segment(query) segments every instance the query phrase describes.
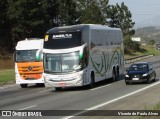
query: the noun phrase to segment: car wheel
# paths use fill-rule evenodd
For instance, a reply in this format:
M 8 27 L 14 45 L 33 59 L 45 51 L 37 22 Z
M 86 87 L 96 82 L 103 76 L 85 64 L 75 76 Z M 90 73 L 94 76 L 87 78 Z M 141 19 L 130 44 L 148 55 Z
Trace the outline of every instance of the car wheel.
M 129 86 L 129 82 L 125 82 L 127 86 L 128 84 Z
M 156 80 L 156 75 L 155 73 L 153 80 L 154 83 Z
M 147 84 L 151 84 L 149 83 L 151 82 L 149 77 L 148 76 L 147 83 Z
M 20 84 L 21 88 L 27 88 L 27 85 L 29 84 Z

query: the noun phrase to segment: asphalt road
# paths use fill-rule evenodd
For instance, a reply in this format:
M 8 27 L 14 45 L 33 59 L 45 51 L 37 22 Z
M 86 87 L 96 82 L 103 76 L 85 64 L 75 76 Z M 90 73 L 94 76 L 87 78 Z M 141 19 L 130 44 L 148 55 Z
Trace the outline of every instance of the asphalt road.
M 156 70 L 157 76 L 156 82 L 150 84 L 146 84 L 142 83 L 140 84 L 126 85 L 123 79 L 120 80 L 113 83 L 109 81 L 104 81 L 96 84 L 96 87 L 92 89 L 87 89 L 83 87 L 79 88 L 67 88 L 62 91 L 55 91 L 54 88 L 43 88 L 32 85 L 25 89 L 21 89 L 20 86 L 14 85 L 5 86 L 0 88 L 0 110 L 19 110 L 23 111 L 28 110 L 51 110 L 56 114 L 60 116 L 48 117 L 45 118 L 49 118 L 53 119 L 62 118 L 68 119 L 73 118 L 94 118 L 98 119 L 107 118 L 104 116 L 97 116 L 83 117 L 85 116 L 79 117 L 73 115 L 82 114 L 88 111 L 85 110 L 135 110 L 139 109 L 141 110 L 145 109 L 145 106 L 157 104 L 160 100 L 160 80 L 159 82 L 160 76 L 160 57 L 154 57 L 144 60 L 147 61 L 153 62 L 153 66 L 154 66 Z M 52 110 L 79 110 L 77 111 L 71 111 L 68 113 L 73 113 L 72 116 L 64 115 L 66 116 L 62 116 L 58 113 L 62 113 L 66 111 L 59 111 L 55 112 Z M 1 117 L 4 118 L 16 118 L 14 119 L 21 118 L 29 118 L 27 117 Z M 108 118 L 118 118 L 113 116 L 113 117 L 106 117 Z M 37 117 L 37 119 L 43 118 L 45 117 Z M 28 117 L 31 119 L 36 117 Z M 129 65 L 131 64 L 127 64 L 126 67 Z

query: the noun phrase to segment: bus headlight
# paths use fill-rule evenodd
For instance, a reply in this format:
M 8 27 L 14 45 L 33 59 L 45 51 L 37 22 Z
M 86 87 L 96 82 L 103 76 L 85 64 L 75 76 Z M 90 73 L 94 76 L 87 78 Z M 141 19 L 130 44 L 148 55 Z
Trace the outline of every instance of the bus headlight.
M 78 85 L 82 85 L 82 82 L 83 74 L 79 74 L 77 77 L 77 81 L 76 84 Z
M 83 74 L 79 74 L 77 77 L 78 80 L 82 80 Z
M 45 81 L 50 79 L 51 78 L 47 75 L 45 75 L 44 78 Z

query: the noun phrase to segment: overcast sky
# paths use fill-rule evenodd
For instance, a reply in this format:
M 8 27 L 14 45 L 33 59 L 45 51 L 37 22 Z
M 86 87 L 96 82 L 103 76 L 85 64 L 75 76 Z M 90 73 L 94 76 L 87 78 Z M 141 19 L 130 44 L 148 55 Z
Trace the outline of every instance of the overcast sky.
M 160 0 L 109 0 L 109 4 L 111 4 L 115 5 L 116 3 L 120 3 L 124 2 L 127 7 L 128 7 L 132 14 L 132 17 L 133 21 L 137 23 L 142 22 L 146 20 L 150 19 L 157 16 L 160 16 Z

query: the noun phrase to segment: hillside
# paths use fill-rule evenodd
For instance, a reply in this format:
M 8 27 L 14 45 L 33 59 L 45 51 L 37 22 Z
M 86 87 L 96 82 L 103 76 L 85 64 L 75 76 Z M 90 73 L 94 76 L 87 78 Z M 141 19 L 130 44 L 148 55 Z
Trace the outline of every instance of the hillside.
M 154 40 L 156 43 L 160 43 L 160 27 L 155 27 L 151 26 L 153 27 L 148 27 L 140 28 L 136 29 L 135 35 L 132 37 L 141 37 L 142 42 L 147 43 L 149 43 L 150 40 Z

